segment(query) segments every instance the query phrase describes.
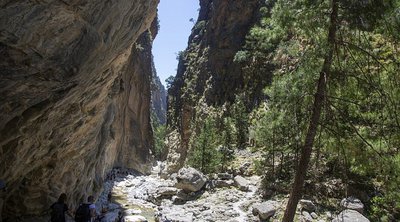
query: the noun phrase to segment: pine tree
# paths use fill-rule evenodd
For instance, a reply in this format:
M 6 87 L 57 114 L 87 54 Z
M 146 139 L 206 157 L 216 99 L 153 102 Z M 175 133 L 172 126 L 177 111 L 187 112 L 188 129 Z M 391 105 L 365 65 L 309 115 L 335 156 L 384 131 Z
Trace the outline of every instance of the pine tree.
M 304 144 L 302 148 L 300 160 L 296 173 L 292 190 L 288 202 L 282 222 L 289 222 L 293 221 L 298 202 L 302 195 L 302 191 L 311 156 L 312 149 L 314 144 L 315 135 L 316 135 L 322 108 L 323 108 L 326 95 L 327 82 L 329 77 L 331 74 L 331 69 L 333 58 L 334 49 L 336 42 L 336 34 L 338 23 L 338 0 L 332 0 L 332 9 L 330 17 L 330 23 L 327 41 L 328 43 L 328 48 L 320 74 L 317 87 L 317 90 L 314 97 L 313 108 L 312 114 Z
M 275 68 L 272 84 L 265 91 L 267 99 L 256 113 L 261 114 L 259 120 L 254 123 L 258 142 L 266 152 L 271 154 L 273 164 L 278 152 L 284 151 L 281 166 L 297 160 L 297 148 L 302 147 L 302 156 L 297 166 L 297 173 L 285 217 L 285 221 L 290 221 L 294 213 L 309 163 L 312 159 L 312 147 L 317 147 L 314 162 L 331 161 L 334 165 L 338 163 L 344 165 L 339 168 L 345 183 L 349 183 L 349 174 L 363 176 L 365 182 L 372 184 L 378 182 L 386 185 L 377 187 L 380 191 L 379 195 L 373 198 L 373 217 L 380 221 L 385 214 L 394 216 L 400 209 L 400 202 L 398 196 L 400 168 L 399 161 L 399 139 L 400 131 L 398 113 L 400 106 L 399 64 L 399 1 L 349 1 L 345 0 L 323 1 L 282 1 L 278 0 L 263 17 L 258 25 L 251 30 L 245 49 L 237 54 L 236 60 L 252 65 L 251 61 L 260 61 L 263 57 L 266 64 L 273 64 Z M 299 141 L 305 141 L 304 146 L 299 146 Z M 264 65 L 256 64 L 250 70 Z M 331 20 L 335 13 L 337 20 Z M 314 90 L 317 81 L 317 94 Z M 337 11 L 333 10 L 337 4 Z M 274 164 L 271 168 L 275 171 Z

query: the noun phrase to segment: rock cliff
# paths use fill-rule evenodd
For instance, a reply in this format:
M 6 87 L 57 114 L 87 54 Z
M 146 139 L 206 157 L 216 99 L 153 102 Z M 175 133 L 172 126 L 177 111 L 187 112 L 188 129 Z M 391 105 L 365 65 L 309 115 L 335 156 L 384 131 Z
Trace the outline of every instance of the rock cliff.
M 256 0 L 239 0 L 235 1 L 219 0 L 200 0 L 200 10 L 198 19 L 189 38 L 188 48 L 180 54 L 180 58 L 178 66 L 177 74 L 171 87 L 168 92 L 168 125 L 170 132 L 167 137 L 169 149 L 168 158 L 170 172 L 175 172 L 182 167 L 186 159 L 188 149 L 188 145 L 192 130 L 191 127 L 193 121 L 196 117 L 196 112 L 204 105 L 221 105 L 225 103 L 234 101 L 236 93 L 244 85 L 241 65 L 234 62 L 234 56 L 241 49 L 245 42 L 245 38 L 249 30 L 255 22 L 258 10 L 262 1 Z
M 67 193 L 69 206 L 74 206 L 89 194 L 97 194 L 101 189 L 103 178 L 111 168 L 117 166 L 133 168 L 144 173 L 149 172 L 151 155 L 149 149 L 152 145 L 150 119 L 150 88 L 152 68 L 151 43 L 156 24 L 155 19 L 158 0 L 126 0 L 112 1 L 100 0 L 24 1 L 2 0 L 0 4 L 0 177 L 6 180 L 8 190 L 3 211 L 3 217 L 13 216 L 41 215 L 62 192 Z
M 152 94 L 151 98 L 152 104 L 152 109 L 159 123 L 164 125 L 166 122 L 167 97 L 167 93 L 164 86 L 161 82 L 155 71 L 154 67 L 152 86 Z

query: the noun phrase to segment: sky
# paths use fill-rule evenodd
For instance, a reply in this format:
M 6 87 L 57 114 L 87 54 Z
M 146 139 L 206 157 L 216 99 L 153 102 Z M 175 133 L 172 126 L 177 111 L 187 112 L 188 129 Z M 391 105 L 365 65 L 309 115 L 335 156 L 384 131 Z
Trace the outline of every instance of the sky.
M 194 24 L 188 20 L 192 18 L 197 21 L 199 5 L 199 0 L 161 0 L 158 7 L 158 12 L 160 23 L 160 29 L 158 34 L 153 43 L 153 52 L 154 60 L 158 76 L 160 77 L 161 82 L 165 85 L 165 79 L 172 75 L 176 76 L 176 71 L 178 63 L 176 57 L 178 52 L 186 49 L 189 35 Z

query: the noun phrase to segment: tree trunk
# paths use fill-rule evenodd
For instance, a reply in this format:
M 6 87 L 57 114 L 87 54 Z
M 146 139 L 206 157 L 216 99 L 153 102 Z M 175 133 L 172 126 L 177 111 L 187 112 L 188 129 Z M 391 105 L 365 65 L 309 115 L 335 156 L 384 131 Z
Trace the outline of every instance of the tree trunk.
M 273 180 L 274 186 L 276 181 L 275 176 L 275 136 L 274 131 L 272 136 L 273 136 L 272 142 L 273 140 L 272 145 L 272 174 L 273 178 L 274 182 Z
M 314 99 L 313 110 L 304 144 L 301 151 L 301 155 L 299 164 L 298 164 L 294 182 L 287 206 L 285 212 L 282 222 L 292 222 L 295 214 L 298 202 L 302 196 L 302 192 L 306 175 L 307 170 L 310 160 L 313 145 L 318 126 L 322 108 L 325 97 L 328 77 L 329 76 L 332 63 L 335 44 L 337 26 L 338 4 L 338 0 L 332 0 L 332 11 L 330 17 L 330 24 L 328 36 L 328 48 L 326 56 L 325 55 L 323 66 L 319 77 L 316 94 L 315 93 Z
M 322 146 L 320 142 L 317 145 L 315 165 L 315 170 L 318 170 L 320 161 L 320 157 L 321 151 Z M 320 141 L 321 134 L 320 132 L 318 141 Z

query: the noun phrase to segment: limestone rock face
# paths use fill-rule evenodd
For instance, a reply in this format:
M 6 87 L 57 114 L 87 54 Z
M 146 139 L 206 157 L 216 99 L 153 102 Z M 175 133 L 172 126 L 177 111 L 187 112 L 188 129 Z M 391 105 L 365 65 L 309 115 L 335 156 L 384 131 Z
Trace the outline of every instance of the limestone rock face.
M 151 99 L 152 105 L 152 109 L 157 119 L 160 124 L 166 124 L 166 119 L 167 99 L 167 93 L 159 78 L 156 73 L 155 71 L 153 75 L 152 88 L 152 94 Z
M 258 0 L 237 0 L 233 1 L 221 0 L 200 0 L 200 7 L 199 16 L 195 25 L 189 38 L 189 46 L 185 51 L 181 53 L 176 76 L 173 83 L 168 91 L 168 125 L 170 134 L 168 136 L 168 146 L 169 151 L 167 159 L 169 163 L 168 169 L 169 173 L 176 172 L 184 165 L 187 155 L 189 149 L 188 145 L 192 130 L 192 122 L 199 114 L 195 106 L 202 107 L 215 104 L 220 105 L 226 102 L 232 102 L 235 98 L 235 94 L 244 84 L 241 65 L 234 62 L 234 57 L 241 48 L 245 42 L 245 37 L 255 22 L 259 6 L 262 1 Z
M 97 194 L 101 189 L 103 179 L 107 171 L 115 166 L 120 166 L 133 168 L 144 173 L 149 172 L 150 151 L 152 136 L 149 114 L 150 105 L 151 57 L 151 41 L 149 29 L 156 15 L 157 0 L 127 0 L 111 1 L 101 0 L 25 1 L 1 0 L 0 8 L 0 177 L 6 180 L 8 189 L 3 216 L 15 215 L 20 216 L 41 214 L 64 191 L 68 197 L 68 204 L 73 207 L 89 194 Z

